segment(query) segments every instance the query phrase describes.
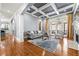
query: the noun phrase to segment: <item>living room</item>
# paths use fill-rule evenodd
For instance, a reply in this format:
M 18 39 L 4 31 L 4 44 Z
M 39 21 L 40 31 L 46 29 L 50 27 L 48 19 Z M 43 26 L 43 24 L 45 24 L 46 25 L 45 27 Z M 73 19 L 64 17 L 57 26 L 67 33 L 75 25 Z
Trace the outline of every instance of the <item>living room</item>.
M 15 3 L 8 4 L 10 3 L 3 4 L 3 3 L 1 4 L 2 8 L 1 11 L 3 11 L 1 16 L 1 21 L 0 19 L 1 23 L 0 22 L 1 26 L 1 31 L 0 48 L 0 55 L 10 55 L 8 56 L 13 55 L 13 56 L 17 55 L 22 56 L 22 55 L 29 56 L 71 56 L 75 55 L 73 56 L 77 56 L 79 55 L 78 50 L 79 52 L 79 46 L 78 48 L 79 42 L 78 37 L 79 39 L 78 32 L 79 29 L 78 24 L 78 19 L 79 13 L 78 15 L 79 9 L 79 5 L 75 3 L 17 3 L 13 4 Z M 76 19 L 76 21 L 73 20 Z M 5 33 L 5 38 L 4 36 Z M 10 15 L 7 15 L 8 14 Z M 5 19 L 6 18 L 8 19 Z M 8 51 L 9 50 L 11 51 Z

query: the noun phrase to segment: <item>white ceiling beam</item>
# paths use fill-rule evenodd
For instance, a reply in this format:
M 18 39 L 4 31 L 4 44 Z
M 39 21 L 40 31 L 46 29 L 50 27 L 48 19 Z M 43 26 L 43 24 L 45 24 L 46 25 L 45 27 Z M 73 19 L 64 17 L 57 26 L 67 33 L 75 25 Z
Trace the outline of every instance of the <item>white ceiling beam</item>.
M 58 16 L 59 14 L 59 12 L 55 4 L 54 3 L 50 3 L 50 4 L 56 13 Z
M 50 3 L 47 3 L 47 4 L 39 8 L 39 10 L 42 10 L 50 6 Z M 31 13 L 33 14 L 37 12 L 35 11 L 33 12 Z
M 47 13 L 47 15 L 55 14 L 57 12 L 53 11 L 55 12 Z
M 38 11 L 35 11 L 30 14 L 34 14 Z
M 25 11 L 34 4 L 30 4 L 28 8 L 28 5 L 26 10 L 23 11 L 23 14 L 28 14 L 32 16 L 37 18 L 38 17 L 32 14 L 36 13 L 36 11 L 34 11 L 31 13 Z
M 43 12 L 39 10 L 39 12 L 43 14 L 44 16 L 48 17 L 48 15 L 47 15 Z
M 41 16 L 38 17 L 40 18 L 44 16 L 45 15 L 41 15 Z
M 75 10 L 75 6 L 76 4 L 75 2 L 72 10 L 73 12 Z
M 26 12 L 23 14 L 28 14 L 34 17 L 38 18 L 38 17 L 30 13 Z
M 65 15 L 72 12 L 73 11 L 70 11 L 68 12 L 57 15 L 50 17 L 51 18 L 63 15 Z
M 74 7 L 73 15 L 75 15 L 78 7 L 79 5 L 77 2 Z
M 64 7 L 58 10 L 59 12 L 64 10 L 67 9 L 68 9 L 74 6 L 74 4 L 72 4 L 66 7 Z M 47 13 L 47 15 L 54 14 L 56 12 L 50 12 L 52 13 Z
M 28 4 L 29 3 L 25 3 L 21 6 L 22 7 L 18 9 L 17 14 L 19 13 L 20 15 L 22 13 Z
M 63 10 L 68 9 L 74 6 L 74 4 L 72 4 L 66 7 L 64 7 L 58 10 L 58 11 L 62 11 Z
M 10 19 L 13 20 L 11 19 L 17 15 L 15 14 L 21 14 L 28 4 L 29 3 L 24 3 L 14 14 Z
M 36 12 L 39 12 L 45 16 L 49 17 L 47 16 L 49 15 L 47 15 L 39 9 L 38 9 L 34 6 L 32 4 L 31 8 L 35 9 Z
M 47 3 L 47 4 L 39 8 L 39 10 L 42 10 L 50 6 L 50 3 Z
M 34 6 L 32 4 L 31 8 L 35 9 L 35 11 L 38 11 L 38 9 Z

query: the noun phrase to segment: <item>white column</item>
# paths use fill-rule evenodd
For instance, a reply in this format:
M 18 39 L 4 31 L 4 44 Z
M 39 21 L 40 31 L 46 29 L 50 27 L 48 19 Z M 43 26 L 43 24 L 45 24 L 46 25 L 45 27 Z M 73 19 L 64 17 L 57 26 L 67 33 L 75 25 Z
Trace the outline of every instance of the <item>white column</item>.
M 15 16 L 15 20 L 16 32 L 16 37 L 17 41 L 22 42 L 24 41 L 24 34 L 23 36 L 24 32 L 24 26 L 23 15 L 17 15 Z
M 0 42 L 1 40 L 1 16 L 0 18 Z
M 10 22 L 8 28 L 9 30 L 6 32 L 12 34 L 12 26 Z

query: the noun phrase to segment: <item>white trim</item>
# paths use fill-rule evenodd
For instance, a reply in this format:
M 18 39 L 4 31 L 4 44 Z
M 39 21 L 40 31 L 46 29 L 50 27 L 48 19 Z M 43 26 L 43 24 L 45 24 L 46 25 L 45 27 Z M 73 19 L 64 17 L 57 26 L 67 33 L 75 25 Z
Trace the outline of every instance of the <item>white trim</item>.
M 15 37 L 16 39 L 16 41 L 20 42 L 24 42 L 24 39 L 22 39 L 20 40 L 19 38 Z
M 35 12 L 38 12 L 39 9 L 41 14 L 42 13 L 44 15 L 39 16 L 39 18 L 40 18 L 45 15 L 46 16 L 48 17 L 48 15 L 47 15 L 43 12 L 40 10 L 42 10 L 50 6 L 50 3 L 47 3 L 47 4 L 43 6 L 38 9 L 32 5 L 31 8 L 35 9 L 35 11 L 31 13 L 28 14 L 32 14 L 32 17 L 34 15 L 36 17 L 38 17 L 33 14 L 37 13 Z
M 60 9 L 57 11 L 62 11 L 62 10 L 70 8 L 74 6 L 74 4 L 72 4 L 68 6 Z
M 57 9 L 56 5 L 53 3 L 47 3 L 47 4 L 39 8 L 36 8 L 36 7 L 32 5 L 31 8 L 35 9 L 35 11 L 31 13 L 29 13 L 33 15 L 37 12 L 39 12 L 44 15 L 39 16 L 38 18 L 41 18 L 43 16 L 47 16 L 49 18 L 48 14 L 49 15 L 52 14 L 57 13 L 58 16 L 59 14 L 59 12 L 65 10 L 63 9 L 67 9 L 70 8 L 74 6 L 74 4 L 72 4 L 68 6 L 64 7 L 60 9 Z M 51 6 L 52 6 L 55 11 L 50 13 L 45 14 L 42 10 L 50 6 Z M 56 16 L 56 15 L 55 14 L 55 16 Z
M 36 13 L 36 11 L 35 11 L 31 13 L 32 15 Z
M 64 7 L 58 10 L 59 12 L 72 7 L 75 5 L 73 4 L 71 5 L 70 5 L 66 7 Z M 56 12 L 50 12 L 52 13 L 48 13 L 47 15 L 54 14 Z
M 73 12 L 75 8 L 75 4 L 76 4 L 75 2 L 72 10 Z
M 38 17 L 34 15 L 27 12 L 23 13 L 26 14 L 28 14 L 33 16 L 34 17 L 38 18 Z
M 44 16 L 45 15 L 41 15 L 41 16 L 38 17 L 40 18 Z
M 51 18 L 59 16 L 66 14 L 73 12 L 71 11 L 68 12 L 57 15 L 50 17 Z
M 39 10 L 42 10 L 50 6 L 50 3 L 47 3 L 47 4 L 39 8 Z
M 17 15 L 15 14 L 21 14 L 28 4 L 29 3 L 24 3 L 14 14 L 10 19 L 11 21 L 13 17 Z
M 38 9 L 34 6 L 32 4 L 31 8 L 35 9 L 36 12 L 39 12 L 45 16 L 49 17 L 47 16 L 49 15 L 47 15 L 39 9 Z
M 77 2 L 74 7 L 73 15 L 75 15 L 79 4 Z
M 56 13 L 58 16 L 59 14 L 59 12 L 55 4 L 53 3 L 50 4 Z

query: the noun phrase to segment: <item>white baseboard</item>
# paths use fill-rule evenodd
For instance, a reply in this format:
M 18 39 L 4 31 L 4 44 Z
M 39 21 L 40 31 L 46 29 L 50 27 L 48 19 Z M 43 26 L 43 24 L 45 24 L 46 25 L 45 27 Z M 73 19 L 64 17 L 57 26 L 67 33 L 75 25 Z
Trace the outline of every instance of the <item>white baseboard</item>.
M 16 37 L 16 41 L 20 42 L 24 42 L 24 39 L 20 39 Z

